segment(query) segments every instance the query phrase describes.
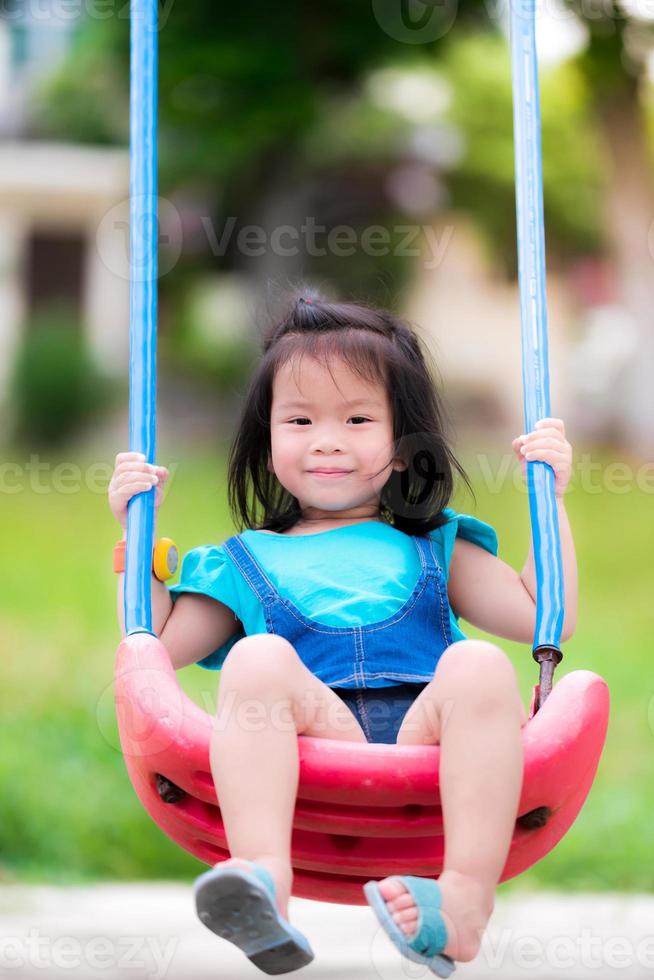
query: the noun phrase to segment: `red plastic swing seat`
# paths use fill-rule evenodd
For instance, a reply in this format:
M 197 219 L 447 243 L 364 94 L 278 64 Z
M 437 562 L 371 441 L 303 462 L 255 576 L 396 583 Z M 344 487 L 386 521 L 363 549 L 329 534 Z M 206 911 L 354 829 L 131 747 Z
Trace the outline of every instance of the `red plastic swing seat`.
M 300 776 L 292 833 L 293 895 L 314 900 L 357 905 L 366 904 L 362 886 L 366 881 L 400 873 L 437 877 L 442 869 L 444 841 L 438 782 L 439 747 L 364 744 L 299 735 Z M 209 748 L 213 719 L 182 691 L 164 645 L 149 633 L 135 633 L 122 640 L 117 653 L 115 681 L 116 708 L 122 748 L 132 784 L 145 810 L 173 841 L 211 866 L 230 857 L 210 769 Z M 591 671 L 579 670 L 563 676 L 536 715 L 533 700 L 529 723 L 523 728 L 524 780 L 515 832 L 501 881 L 520 874 L 552 850 L 575 820 L 589 792 L 603 747 L 608 723 L 609 693 L 605 680 Z

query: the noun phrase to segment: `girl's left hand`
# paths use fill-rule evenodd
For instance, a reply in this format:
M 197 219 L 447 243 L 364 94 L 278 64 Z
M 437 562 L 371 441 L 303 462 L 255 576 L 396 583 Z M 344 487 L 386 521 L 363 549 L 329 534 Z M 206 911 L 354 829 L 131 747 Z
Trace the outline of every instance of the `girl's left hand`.
M 572 471 L 572 447 L 565 437 L 564 423 L 561 419 L 547 418 L 536 422 L 534 430 L 513 440 L 512 445 L 519 460 L 523 465 L 523 472 L 526 478 L 526 462 L 542 461 L 549 464 L 555 472 L 555 494 L 558 499 L 562 497 L 570 480 Z

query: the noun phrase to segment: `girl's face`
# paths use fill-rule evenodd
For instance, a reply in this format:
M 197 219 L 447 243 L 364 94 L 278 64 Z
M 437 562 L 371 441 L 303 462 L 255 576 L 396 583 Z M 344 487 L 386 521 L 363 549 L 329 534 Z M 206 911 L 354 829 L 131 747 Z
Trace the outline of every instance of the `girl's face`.
M 314 520 L 341 519 L 370 516 L 371 507 L 378 511 L 381 491 L 394 469 L 404 469 L 405 465 L 398 459 L 393 459 L 393 427 L 392 410 L 385 388 L 381 385 L 367 383 L 351 371 L 339 358 L 331 358 L 331 370 L 306 354 L 301 360 L 301 378 L 298 359 L 294 358 L 279 368 L 274 379 L 271 415 L 271 457 L 267 466 L 285 488 L 298 499 L 304 517 Z M 321 474 L 319 470 L 340 470 L 336 475 Z

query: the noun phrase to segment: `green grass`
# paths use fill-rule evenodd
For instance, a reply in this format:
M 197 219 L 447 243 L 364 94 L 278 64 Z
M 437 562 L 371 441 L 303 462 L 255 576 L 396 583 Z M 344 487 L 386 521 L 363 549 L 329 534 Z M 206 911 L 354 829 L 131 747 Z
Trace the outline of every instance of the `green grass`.
M 203 866 L 167 839 L 141 809 L 129 782 L 118 745 L 113 706 L 112 677 L 119 632 L 116 617 L 116 588 L 110 553 L 119 531 L 108 509 L 106 490 L 40 493 L 25 487 L 20 493 L 3 494 L 0 522 L 4 554 L 8 559 L 0 599 L 0 634 L 3 638 L 0 857 L 0 881 L 82 882 L 96 879 L 183 878 L 196 874 Z M 651 723 L 654 718 L 654 671 L 651 666 L 652 495 L 633 487 L 625 494 L 583 492 L 576 484 L 566 499 L 577 546 L 581 592 L 576 635 L 566 645 L 560 672 L 587 667 L 605 676 L 611 688 L 612 712 L 606 749 L 588 802 L 568 835 L 546 859 L 519 879 L 523 888 L 653 890 L 654 825 L 651 820 L 654 748 Z M 183 552 L 203 542 L 224 540 L 233 531 L 226 505 L 224 456 L 167 457 L 158 460 L 174 470 L 159 521 L 159 533 L 174 536 Z M 452 505 L 492 523 L 498 531 L 501 557 L 520 570 L 527 552 L 529 529 L 527 497 L 507 483 L 501 493 L 492 493 L 482 484 L 473 457 L 462 456 L 474 480 L 479 503 L 475 512 L 468 496 L 457 497 Z M 185 690 L 205 707 L 215 699 L 218 675 L 191 666 L 178 674 Z M 516 665 L 526 703 L 537 674 L 528 647 L 502 641 Z M 470 637 L 483 634 L 462 624 Z M 90 461 L 75 460 L 84 470 Z

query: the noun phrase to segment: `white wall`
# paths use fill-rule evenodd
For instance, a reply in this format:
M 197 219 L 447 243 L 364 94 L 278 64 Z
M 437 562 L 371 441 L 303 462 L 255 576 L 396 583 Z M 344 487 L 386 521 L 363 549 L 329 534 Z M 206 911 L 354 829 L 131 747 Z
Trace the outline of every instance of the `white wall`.
M 25 245 L 34 228 L 80 232 L 86 239 L 83 276 L 82 319 L 91 354 L 102 369 L 111 374 L 124 374 L 127 364 L 129 340 L 129 275 L 125 276 L 125 250 L 130 228 L 116 217 L 129 217 L 129 151 L 120 149 L 83 147 L 67 144 L 13 141 L 0 144 L 0 402 L 6 402 L 8 378 L 14 353 L 22 332 L 27 306 L 22 274 Z

